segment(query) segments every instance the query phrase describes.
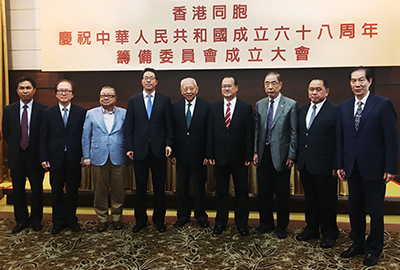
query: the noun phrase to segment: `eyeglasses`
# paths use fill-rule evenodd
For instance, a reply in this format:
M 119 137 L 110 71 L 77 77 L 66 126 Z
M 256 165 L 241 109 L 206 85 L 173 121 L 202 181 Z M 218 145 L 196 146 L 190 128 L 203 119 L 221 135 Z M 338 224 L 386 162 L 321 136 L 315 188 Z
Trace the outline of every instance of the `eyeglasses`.
M 74 92 L 71 90 L 57 90 L 57 94 L 68 94 Z
M 233 85 L 231 84 L 224 84 L 226 85 L 221 85 L 221 89 L 226 88 L 232 88 Z
M 144 77 L 143 80 L 147 81 L 148 80 L 152 81 L 153 79 L 154 81 L 155 77 Z
M 274 87 L 275 87 L 280 84 L 278 83 L 280 82 L 275 81 L 269 82 L 270 81 L 266 81 L 264 84 L 266 85 L 264 86 L 269 86 L 270 85 Z
M 116 97 L 116 95 L 100 95 L 100 98 L 112 98 Z

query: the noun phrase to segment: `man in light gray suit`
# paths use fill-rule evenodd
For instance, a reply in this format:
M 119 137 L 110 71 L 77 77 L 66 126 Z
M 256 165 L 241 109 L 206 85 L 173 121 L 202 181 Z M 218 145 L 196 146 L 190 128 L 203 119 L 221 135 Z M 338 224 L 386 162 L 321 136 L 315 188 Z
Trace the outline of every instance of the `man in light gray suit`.
M 108 194 L 109 186 L 111 189 L 111 216 L 114 229 L 118 230 L 122 229 L 122 213 L 125 196 L 124 187 L 124 182 L 126 170 L 125 165 L 126 161 L 124 143 L 124 125 L 126 110 L 115 106 L 117 98 L 115 89 L 109 86 L 104 86 L 100 92 L 100 102 L 101 106 L 90 110 L 87 112 L 83 130 L 82 141 L 82 148 L 85 167 L 92 167 L 93 178 L 94 182 L 94 206 L 98 221 L 97 228 L 97 232 L 104 232 L 108 225 L 109 214 L 108 207 Z
M 272 207 L 274 192 L 277 200 L 277 220 L 276 233 L 279 239 L 287 238 L 286 228 L 289 222 L 289 205 L 290 173 L 296 157 L 297 147 L 297 102 L 280 94 L 282 83 L 280 74 L 274 71 L 270 71 L 266 76 L 264 80 L 264 85 L 265 91 L 268 97 L 262 99 L 256 103 L 255 112 L 255 138 L 253 162 L 257 169 L 258 194 L 260 217 L 260 225 L 256 230 L 256 234 L 262 234 L 275 229 Z

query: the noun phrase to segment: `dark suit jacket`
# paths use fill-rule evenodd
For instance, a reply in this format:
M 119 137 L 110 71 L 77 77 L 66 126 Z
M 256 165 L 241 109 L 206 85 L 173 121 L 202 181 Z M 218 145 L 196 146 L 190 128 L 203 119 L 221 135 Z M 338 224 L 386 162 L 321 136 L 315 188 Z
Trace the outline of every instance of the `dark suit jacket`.
M 146 158 L 148 154 L 149 144 L 156 158 L 161 158 L 165 156 L 165 146 L 172 146 L 173 140 L 173 125 L 172 112 L 170 98 L 163 94 L 156 92 L 154 97 L 154 101 L 150 121 L 148 118 L 142 92 L 129 98 L 128 103 L 125 121 L 125 129 L 126 151 L 134 151 L 134 160 L 142 160 Z
M 81 160 L 82 156 L 81 138 L 86 114 L 86 109 L 72 103 L 71 106 L 68 118 L 67 126 L 65 127 L 58 104 L 44 110 L 41 126 L 40 147 L 40 162 L 49 161 L 50 165 L 50 171 L 57 171 L 61 169 L 64 156 L 65 145 L 67 148 L 67 160 L 69 164 L 79 164 Z
M 8 167 L 13 170 L 16 167 L 17 163 L 20 146 L 21 136 L 20 113 L 20 101 L 11 104 L 5 107 L 3 112 L 2 129 L 3 134 L 4 138 L 8 144 Z M 32 162 L 40 164 L 39 159 L 39 142 L 40 128 L 43 110 L 47 108 L 47 106 L 38 102 L 34 101 L 33 102 L 31 114 L 29 134 L 29 148 L 34 155 L 32 157 Z
M 199 167 L 203 166 L 203 161 L 206 157 L 207 141 L 207 123 L 210 104 L 209 102 L 197 97 L 195 106 L 190 126 L 187 127 L 185 111 L 185 98 L 182 98 L 172 104 L 173 111 L 174 115 L 175 133 L 173 148 L 173 156 L 176 157 L 177 165 L 182 166 L 188 165 L 192 167 Z
M 252 161 L 253 153 L 254 128 L 252 115 L 253 113 L 251 105 L 239 100 L 237 101 L 229 129 L 226 129 L 224 114 L 224 101 L 219 101 L 211 105 L 210 109 L 208 125 L 208 140 L 207 155 L 208 159 L 215 159 L 216 165 L 221 166 L 227 165 L 232 166 L 243 166 L 246 161 Z
M 358 131 L 355 130 L 354 123 L 354 106 L 355 98 L 348 99 L 339 104 L 337 120 L 337 165 L 338 169 L 344 169 L 348 179 L 351 175 L 356 161 L 362 178 L 368 181 L 383 181 L 383 176 L 385 172 L 392 174 L 397 174 L 399 146 L 397 124 L 397 116 L 393 104 L 389 99 L 370 93 L 361 115 Z
M 306 165 L 307 169 L 311 174 L 320 175 L 332 175 L 332 170 L 336 169 L 336 124 L 337 108 L 338 106 L 326 100 L 314 120 L 309 129 L 306 128 L 306 116 L 311 103 L 309 103 L 301 107 L 298 112 L 298 137 L 299 141 L 298 146 L 298 156 L 297 160 L 299 172 Z

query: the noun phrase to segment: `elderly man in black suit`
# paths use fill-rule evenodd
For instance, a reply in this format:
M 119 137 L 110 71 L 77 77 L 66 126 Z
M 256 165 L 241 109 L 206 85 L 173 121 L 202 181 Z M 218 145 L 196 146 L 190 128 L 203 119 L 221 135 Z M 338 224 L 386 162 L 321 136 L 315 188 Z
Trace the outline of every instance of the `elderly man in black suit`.
M 74 96 L 74 85 L 71 81 L 63 79 L 57 83 L 55 89 L 55 93 L 59 103 L 49 108 L 44 111 L 41 125 L 40 144 L 40 159 L 43 168 L 50 171 L 50 181 L 52 193 L 52 215 L 53 227 L 50 233 L 55 234 L 60 233 L 65 226 L 75 232 L 82 231 L 77 221 L 76 213 L 78 198 L 78 191 L 81 181 L 81 165 L 83 164 L 82 153 L 81 140 L 86 113 L 86 109 L 70 102 Z M 66 189 L 66 200 L 64 200 L 64 186 Z
M 142 81 L 143 91 L 129 98 L 128 103 L 125 121 L 125 133 L 127 156 L 133 161 L 136 181 L 136 195 L 135 214 L 136 224 L 133 228 L 134 233 L 138 232 L 144 228 L 147 224 L 148 217 L 146 211 L 146 198 L 149 167 L 151 169 L 153 186 L 154 190 L 154 209 L 152 219 L 159 233 L 166 232 L 165 219 L 166 210 L 165 200 L 166 158 L 170 156 L 172 151 L 173 135 L 173 123 L 171 103 L 169 97 L 156 91 L 156 86 L 158 82 L 157 72 L 151 68 L 147 68 L 142 71 Z
M 298 136 L 299 140 L 298 149 L 298 169 L 300 172 L 300 177 L 305 193 L 305 216 L 307 225 L 304 231 L 295 238 L 299 241 L 306 241 L 311 239 L 320 237 L 320 228 L 323 239 L 319 245 L 323 248 L 330 248 L 334 245 L 339 233 L 336 221 L 337 209 L 337 192 L 336 155 L 336 126 L 337 106 L 326 99 L 330 91 L 327 80 L 322 77 L 315 77 L 310 82 L 308 88 L 308 95 L 311 102 L 301 107 L 298 113 Z
M 249 212 L 248 205 L 248 167 L 252 159 L 254 129 L 252 114 L 252 109 L 251 105 L 243 101 L 237 99 L 238 84 L 236 79 L 231 76 L 223 78 L 221 85 L 221 91 L 224 99 L 211 105 L 209 116 L 208 129 L 208 143 L 207 156 L 211 165 L 215 165 L 216 193 L 217 210 L 216 223 L 213 232 L 215 234 L 221 234 L 225 229 L 228 221 L 229 207 L 229 189 L 230 175 L 232 175 L 235 189 L 235 221 L 239 234 L 243 236 L 248 236 L 248 216 Z
M 190 178 L 192 177 L 194 194 L 194 215 L 201 228 L 205 228 L 209 227 L 208 217 L 205 211 L 205 185 L 207 178 L 207 169 L 208 161 L 206 157 L 207 137 L 207 120 L 210 103 L 196 96 L 199 88 L 195 79 L 191 78 L 186 78 L 181 81 L 181 93 L 184 97 L 172 103 L 175 123 L 175 137 L 173 147 L 173 157 L 170 162 L 176 164 L 177 178 L 178 206 L 177 211 L 178 219 L 175 224 L 176 227 L 181 227 L 190 221 L 191 211 L 189 193 Z
M 14 213 L 17 225 L 13 228 L 12 233 L 17 233 L 31 225 L 34 231 L 39 231 L 43 228 L 41 224 L 43 213 L 43 185 L 44 169 L 40 166 L 39 155 L 39 137 L 42 115 L 43 111 L 47 106 L 33 100 L 34 95 L 36 91 L 36 83 L 32 78 L 23 76 L 17 79 L 17 87 L 16 91 L 20 100 L 5 107 L 3 112 L 2 127 L 3 135 L 8 145 L 8 167 L 10 168 L 13 188 L 14 204 Z M 27 176 L 30 182 L 32 196 L 31 203 L 31 215 L 29 216 L 26 200 L 25 184 Z

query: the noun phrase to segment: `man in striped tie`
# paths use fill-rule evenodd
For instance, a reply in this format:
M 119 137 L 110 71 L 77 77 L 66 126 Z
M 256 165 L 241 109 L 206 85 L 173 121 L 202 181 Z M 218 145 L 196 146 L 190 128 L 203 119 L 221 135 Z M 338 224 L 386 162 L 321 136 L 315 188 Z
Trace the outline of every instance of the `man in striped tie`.
M 230 177 L 232 174 L 235 190 L 235 221 L 239 234 L 243 236 L 249 235 L 247 229 L 249 209 L 248 208 L 248 167 L 252 159 L 253 139 L 253 126 L 252 109 L 251 105 L 243 101 L 237 99 L 236 95 L 239 88 L 237 81 L 233 76 L 224 77 L 221 84 L 221 91 L 224 99 L 211 105 L 208 124 L 208 143 L 207 156 L 211 165 L 215 165 L 215 169 L 217 213 L 215 221 L 214 234 L 221 234 L 225 229 L 228 221 L 229 207 L 229 187 Z

